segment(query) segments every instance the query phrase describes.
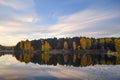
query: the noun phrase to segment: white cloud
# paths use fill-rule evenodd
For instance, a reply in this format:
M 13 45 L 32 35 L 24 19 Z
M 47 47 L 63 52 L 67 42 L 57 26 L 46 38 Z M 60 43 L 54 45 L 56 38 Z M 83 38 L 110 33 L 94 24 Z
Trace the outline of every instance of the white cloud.
M 0 44 L 7 46 L 12 46 L 18 44 L 16 43 L 22 40 L 25 40 L 26 38 L 26 36 L 22 35 L 15 36 L 8 34 L 3 34 L 1 35 L 0 36 Z
M 34 0 L 21 0 L 23 1 L 19 0 L 0 0 L 0 4 L 10 7 L 14 9 L 24 10 L 30 8 L 32 7 L 30 6 L 34 6 L 33 2 L 34 4 Z
M 101 24 L 105 24 L 107 20 L 108 21 L 112 20 L 119 17 L 120 17 L 119 11 L 103 10 L 99 10 L 89 9 L 82 12 L 80 12 L 73 14 L 69 15 L 60 17 L 59 19 L 59 23 L 55 25 L 50 27 L 49 30 L 52 30 L 54 34 L 55 33 L 62 33 L 62 35 L 69 34 L 71 36 L 91 36 L 95 37 L 99 35 L 103 35 L 107 33 L 108 35 L 108 33 L 110 30 L 108 30 L 108 32 L 104 32 L 107 30 L 103 30 L 105 29 L 104 26 L 102 30 L 104 31 L 97 30 L 98 24 L 100 25 Z M 89 29 L 91 29 L 89 28 L 94 29 L 91 31 L 87 30 Z M 114 28 L 118 28 L 115 26 L 114 24 Z M 112 27 L 108 28 L 110 29 Z M 95 30 L 96 28 L 96 31 L 93 31 Z M 85 32 L 88 31 L 90 32 Z
M 50 26 L 42 26 L 35 23 L 41 20 L 38 16 L 35 10 L 34 5 L 35 5 L 34 0 L 0 0 L 0 4 L 1 4 L 8 7 L 8 9 L 7 7 L 9 13 L 6 13 L 5 10 L 1 9 L 0 11 L 2 11 L 0 14 L 1 15 L 1 13 L 5 15 L 0 18 L 0 44 L 9 45 L 15 45 L 18 41 L 28 39 L 35 39 L 51 37 L 62 37 L 85 36 L 92 37 L 105 36 L 114 35 L 118 33 L 119 30 L 120 32 L 120 24 L 118 23 L 113 24 L 109 26 L 109 25 L 106 24 L 111 22 L 110 21 L 120 17 L 119 11 L 111 9 L 98 9 L 92 8 L 88 9 L 69 15 L 64 16 L 60 16 L 58 19 L 58 23 L 55 24 Z M 14 9 L 16 10 L 14 11 L 15 10 L 9 12 L 9 7 Z M 99 29 L 101 25 L 102 24 L 103 24 L 102 29 Z M 109 22 L 106 22 L 107 21 Z
M 36 16 L 38 15 L 30 14 L 32 15 L 20 16 L 13 16 L 13 20 L 20 22 L 24 22 L 33 23 L 38 22 L 36 21 L 41 20 Z

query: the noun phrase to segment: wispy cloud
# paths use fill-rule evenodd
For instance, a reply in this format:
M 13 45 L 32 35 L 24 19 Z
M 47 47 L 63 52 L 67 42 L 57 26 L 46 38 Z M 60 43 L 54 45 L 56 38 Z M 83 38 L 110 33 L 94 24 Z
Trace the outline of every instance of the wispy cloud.
M 34 28 L 35 24 L 33 27 L 33 23 L 34 25 L 37 21 L 41 20 L 40 19 L 37 15 L 35 8 L 35 5 L 34 0 L 0 0 L 0 44 L 7 45 L 14 45 L 19 41 L 28 37 L 29 36 L 25 34 L 30 34 L 28 33 L 33 32 L 38 31 L 38 30 Z M 39 31 L 42 29 L 43 28 L 39 28 Z
M 18 0 L 0 0 L 0 4 L 1 4 L 6 6 L 17 10 L 17 9 L 21 10 L 25 10 L 33 7 L 34 6 L 33 2 L 34 4 L 34 0 L 23 0 L 25 1 Z
M 90 7 L 80 11 L 69 14 L 70 15 L 58 16 L 56 17 L 58 21 L 52 25 L 48 26 L 46 26 L 39 24 L 41 20 L 41 19 L 36 11 L 35 4 L 34 0 L 23 0 L 25 1 L 19 0 L 0 0 L 0 40 L 0 44 L 9 45 L 15 45 L 18 41 L 28 39 L 35 39 L 53 37 L 69 37 L 78 36 L 97 37 L 101 37 L 118 35 L 120 30 L 120 24 L 119 22 L 115 22 L 116 19 L 120 20 L 120 11 L 116 9 L 110 7 L 110 8 L 104 6 L 101 8 L 98 7 L 94 8 L 95 6 L 94 7 Z M 7 10 L 4 10 L 5 9 Z M 56 12 L 57 14 L 57 11 Z M 52 14 L 51 15 L 52 17 Z
M 3 18 L 3 19 L 8 21 L 8 20 L 12 21 L 25 22 L 37 22 L 35 21 L 39 20 L 39 16 L 38 18 L 35 8 L 35 5 L 34 0 L 23 0 L 25 1 L 17 0 L 0 0 L 0 9 L 2 12 L 0 14 L 1 15 L 0 22 L 2 18 Z
M 50 27 L 49 30 L 53 30 L 54 33 L 56 31 L 57 33 L 68 34 L 74 35 L 83 36 L 84 33 L 84 36 L 88 36 L 92 33 L 98 34 L 97 36 L 100 34 L 100 35 L 103 34 L 103 35 L 108 32 L 102 32 L 107 30 L 104 30 L 106 26 L 104 27 L 103 28 L 101 32 L 97 30 L 95 32 L 94 30 L 97 29 L 98 26 L 99 28 L 98 24 L 102 24 L 107 22 L 105 21 L 110 21 L 119 17 L 120 17 L 119 11 L 109 10 L 100 10 L 88 9 L 81 12 L 78 12 L 74 14 L 69 15 L 60 17 L 59 19 L 59 23 L 56 25 Z M 90 31 L 87 29 L 91 29 L 89 28 L 94 29 Z M 115 25 L 114 28 L 117 28 Z M 90 32 L 86 32 L 86 30 L 88 31 Z M 94 37 L 96 37 L 94 34 L 94 36 L 92 35 Z M 109 30 L 108 31 L 109 33 Z M 96 32 L 97 31 L 99 32 Z M 74 33 L 76 34 L 73 34 Z

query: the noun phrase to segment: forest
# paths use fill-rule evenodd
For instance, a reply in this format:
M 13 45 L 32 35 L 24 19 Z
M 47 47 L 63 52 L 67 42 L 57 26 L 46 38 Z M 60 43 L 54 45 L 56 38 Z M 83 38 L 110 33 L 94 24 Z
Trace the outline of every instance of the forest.
M 14 49 L 14 51 L 19 52 L 41 52 L 39 53 L 54 51 L 52 50 L 69 51 L 67 52 L 71 51 L 69 52 L 74 51 L 92 51 L 96 50 L 105 52 L 107 51 L 116 52 L 120 52 L 120 38 L 96 38 L 80 37 L 75 37 L 69 38 L 71 37 L 67 37 L 65 38 L 52 38 L 42 39 L 29 41 L 29 40 L 22 41 L 18 42 Z

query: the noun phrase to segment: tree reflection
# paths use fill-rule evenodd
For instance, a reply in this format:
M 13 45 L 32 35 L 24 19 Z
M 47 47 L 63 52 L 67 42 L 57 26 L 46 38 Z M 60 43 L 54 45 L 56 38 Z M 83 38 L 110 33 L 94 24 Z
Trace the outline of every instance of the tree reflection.
M 21 53 L 17 54 L 19 53 L 14 53 L 14 55 L 18 61 L 19 60 L 21 62 L 25 62 L 26 64 L 30 62 L 37 64 L 36 63 L 41 65 L 45 64 L 50 65 L 58 65 L 56 64 L 71 66 L 77 66 L 75 67 L 81 66 L 83 67 L 91 65 L 100 64 L 105 64 L 109 65 L 110 64 L 115 65 L 113 64 L 118 64 L 120 63 L 119 59 L 120 61 L 120 56 L 110 56 L 106 54 L 84 54 L 86 53 L 82 54 L 77 53 L 73 54 L 54 54 L 44 53 L 40 54 L 30 53 L 23 53 L 19 54 Z

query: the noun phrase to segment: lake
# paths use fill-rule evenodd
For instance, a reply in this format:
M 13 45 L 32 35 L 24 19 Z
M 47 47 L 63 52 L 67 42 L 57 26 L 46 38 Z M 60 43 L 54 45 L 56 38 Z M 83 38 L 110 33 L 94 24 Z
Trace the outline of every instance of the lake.
M 114 56 L 103 54 L 65 54 L 38 54 L 28 53 L 16 54 L 0 53 L 0 80 L 120 80 L 120 67 L 119 62 L 116 56 Z

